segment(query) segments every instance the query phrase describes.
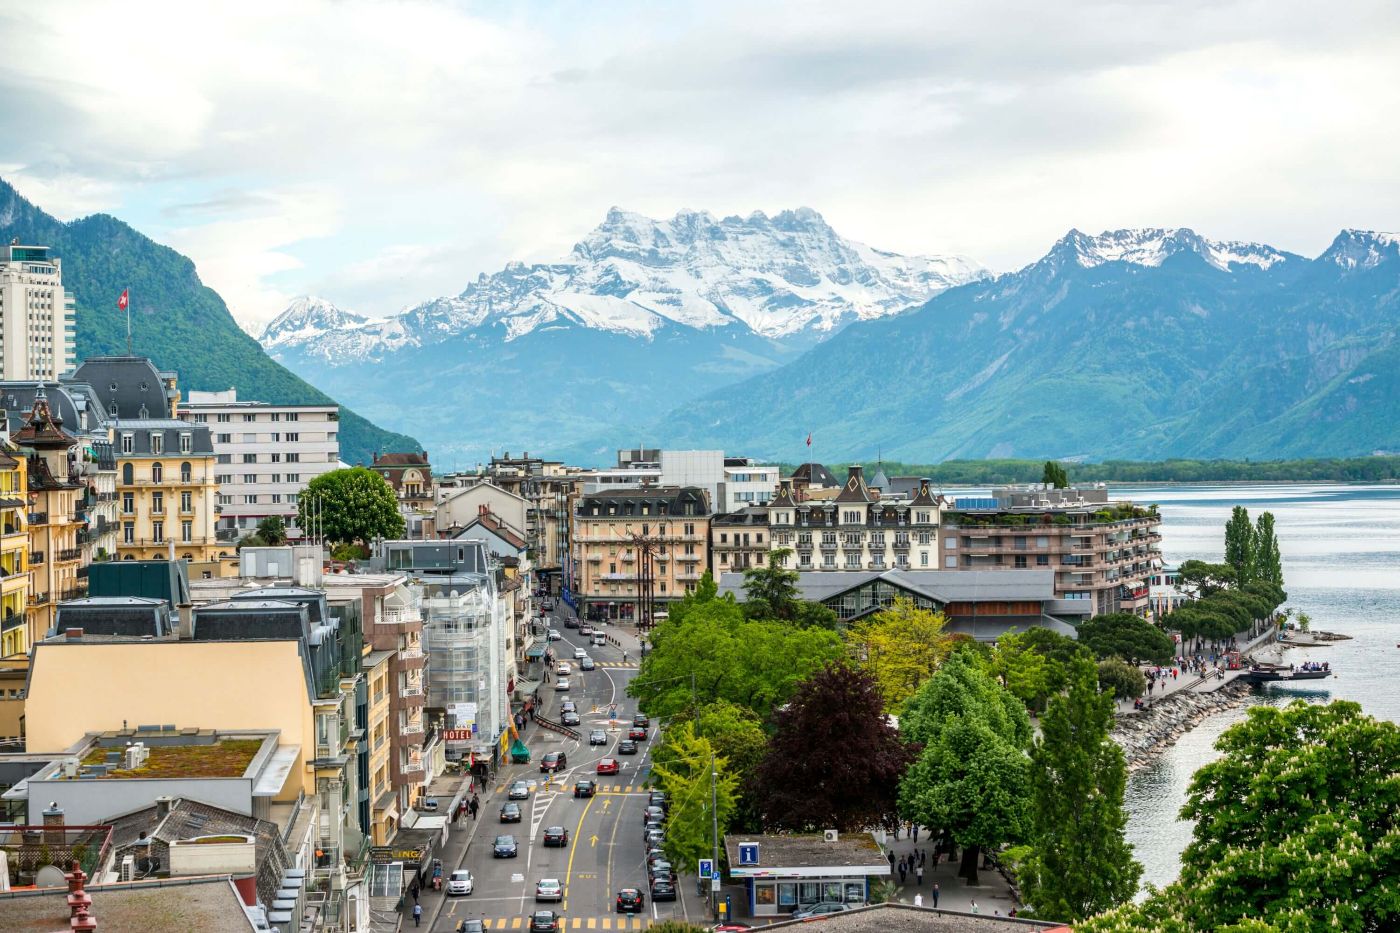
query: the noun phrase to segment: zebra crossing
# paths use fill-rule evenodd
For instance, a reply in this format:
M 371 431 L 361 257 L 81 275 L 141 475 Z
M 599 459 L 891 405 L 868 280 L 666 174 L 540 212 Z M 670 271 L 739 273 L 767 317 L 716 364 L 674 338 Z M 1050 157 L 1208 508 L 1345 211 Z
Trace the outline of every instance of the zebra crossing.
M 620 915 L 618 916 L 561 918 L 560 925 L 562 930 L 638 930 L 650 928 L 655 921 L 649 917 Z M 529 928 L 529 918 L 518 916 L 498 919 L 483 918 L 483 926 L 491 930 L 520 930 Z

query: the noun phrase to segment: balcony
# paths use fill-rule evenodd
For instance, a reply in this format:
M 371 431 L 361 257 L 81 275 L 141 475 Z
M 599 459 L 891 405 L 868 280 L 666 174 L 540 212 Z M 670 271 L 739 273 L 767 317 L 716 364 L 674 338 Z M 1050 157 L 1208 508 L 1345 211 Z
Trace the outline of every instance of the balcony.
M 0 620 L 0 629 L 7 631 L 26 624 L 26 616 L 21 613 L 14 613 L 10 612 L 5 614 Z
M 702 555 L 696 554 L 682 554 L 675 557 L 677 561 L 685 563 L 695 563 L 702 560 Z
M 47 605 L 50 601 L 50 594 L 46 592 L 44 593 L 31 593 L 28 598 L 28 602 L 31 607 Z
M 45 552 L 31 552 L 29 556 L 29 565 L 32 567 L 45 563 Z
M 424 657 L 424 653 L 421 646 L 411 646 L 399 650 L 397 654 L 399 660 L 408 662 L 415 661 L 421 661 Z
M 63 589 L 59 595 L 59 601 L 66 601 L 86 598 L 88 595 L 87 586 L 74 586 Z
M 419 698 L 424 696 L 424 689 L 422 683 L 410 683 L 401 684 L 399 688 L 399 696 L 403 698 Z
M 402 722 L 398 730 L 399 737 L 411 740 L 420 740 L 425 733 L 425 721 L 422 717 L 418 717 Z
M 421 774 L 425 772 L 424 762 L 422 758 L 408 758 L 410 759 L 400 761 L 400 772 L 406 775 L 411 774 Z
M 28 513 L 28 523 L 31 525 L 44 525 L 48 523 L 48 512 Z
M 392 608 L 383 610 L 379 615 L 378 620 L 379 624 L 395 625 L 421 623 L 421 613 L 415 609 L 404 609 Z
M 72 561 L 80 559 L 82 553 L 81 548 L 62 549 L 56 553 L 56 561 L 63 562 Z

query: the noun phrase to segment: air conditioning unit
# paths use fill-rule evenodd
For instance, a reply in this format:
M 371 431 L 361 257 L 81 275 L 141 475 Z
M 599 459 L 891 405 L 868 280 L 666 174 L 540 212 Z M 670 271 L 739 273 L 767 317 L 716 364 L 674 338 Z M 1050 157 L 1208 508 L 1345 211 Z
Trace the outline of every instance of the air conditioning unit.
M 122 859 L 119 871 L 119 882 L 131 882 L 135 880 L 136 876 L 136 869 L 134 856 L 128 855 Z
M 824 831 L 824 841 L 830 843 L 838 841 L 839 837 L 838 831 L 834 829 L 828 829 Z
M 124 767 L 128 770 L 133 770 L 140 767 L 145 763 L 147 756 L 147 750 L 143 743 L 135 743 L 124 748 Z
M 81 764 L 79 757 L 68 757 L 62 760 L 62 776 L 69 779 L 73 779 L 78 776 Z

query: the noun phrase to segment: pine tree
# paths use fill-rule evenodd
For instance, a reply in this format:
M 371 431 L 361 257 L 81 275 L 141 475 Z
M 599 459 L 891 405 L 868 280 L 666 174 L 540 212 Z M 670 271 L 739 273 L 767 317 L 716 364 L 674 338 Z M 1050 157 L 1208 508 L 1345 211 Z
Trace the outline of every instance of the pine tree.
M 1127 816 L 1122 807 L 1127 774 L 1122 751 L 1108 736 L 1112 721 L 1112 696 L 1099 692 L 1097 671 L 1092 661 L 1077 659 L 1072 664 L 1069 691 L 1052 699 L 1042 722 L 1042 734 L 1031 749 L 1032 821 L 1031 853 L 1025 874 L 1025 896 L 1039 916 L 1075 922 L 1129 900 L 1135 892 L 1142 869 L 1125 838 Z
M 1236 576 L 1236 585 L 1243 585 L 1253 580 L 1256 551 L 1256 533 L 1246 508 L 1236 505 L 1225 529 L 1225 562 L 1234 569 Z
M 1274 517 L 1271 512 L 1264 512 L 1258 517 L 1255 532 L 1254 580 L 1281 587 L 1283 583 L 1281 563 L 1281 554 L 1275 530 Z
M 1067 473 L 1061 465 L 1053 461 L 1046 461 L 1043 471 L 1042 484 L 1054 488 L 1067 488 L 1069 484 Z

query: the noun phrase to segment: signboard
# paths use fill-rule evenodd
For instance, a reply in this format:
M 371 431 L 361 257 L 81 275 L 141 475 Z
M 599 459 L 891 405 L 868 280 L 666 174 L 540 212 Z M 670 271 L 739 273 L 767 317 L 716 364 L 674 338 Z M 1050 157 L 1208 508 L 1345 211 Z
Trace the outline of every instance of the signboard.
M 701 879 L 707 879 L 712 878 L 714 874 L 713 870 L 714 864 L 712 859 L 700 859 L 698 862 L 698 877 Z
M 742 866 L 757 866 L 759 863 L 759 843 L 738 843 L 739 864 Z
M 721 883 L 719 877 L 713 877 L 711 880 L 711 892 L 719 892 L 721 889 Z
M 470 741 L 472 738 L 472 730 L 468 728 L 466 729 L 449 729 L 443 730 L 441 734 L 444 740 L 449 741 Z
M 406 848 L 390 846 L 375 846 L 370 848 L 370 859 L 374 862 L 390 862 L 397 861 L 418 863 L 424 854 L 424 849 L 420 847 L 416 848 Z

